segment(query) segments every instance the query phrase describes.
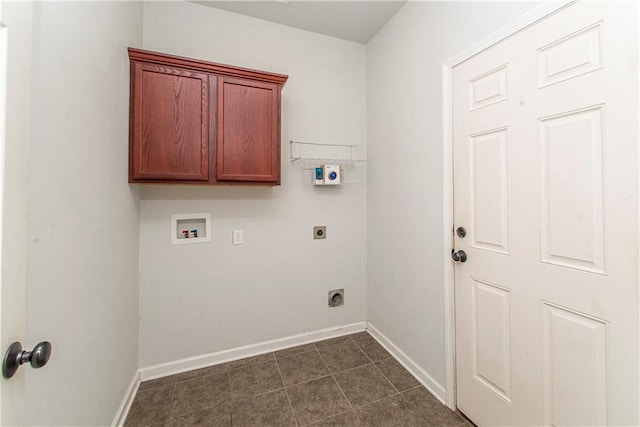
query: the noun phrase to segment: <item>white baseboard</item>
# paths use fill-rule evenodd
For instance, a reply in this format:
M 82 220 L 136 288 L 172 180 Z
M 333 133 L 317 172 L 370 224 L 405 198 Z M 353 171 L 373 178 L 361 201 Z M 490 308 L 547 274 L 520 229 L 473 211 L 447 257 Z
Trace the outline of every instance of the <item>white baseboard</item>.
M 283 338 L 212 353 L 178 360 L 139 369 L 140 380 L 149 380 L 207 367 L 231 361 L 284 349 L 353 333 L 365 331 L 367 323 L 363 321 L 357 323 L 310 332 Z
M 140 384 L 140 380 L 139 371 L 136 371 L 128 388 L 124 396 L 120 406 L 112 422 L 112 426 L 119 427 L 123 426 L 132 404 Z
M 368 332 L 402 365 L 427 389 L 446 406 L 447 396 L 445 388 L 440 383 L 436 381 L 423 369 L 417 364 L 398 347 L 388 338 L 378 330 L 375 326 L 368 322 L 367 327 Z
M 446 389 L 434 379 L 373 325 L 365 321 L 357 323 L 310 332 L 283 338 L 188 358 L 142 368 L 134 375 L 112 424 L 113 426 L 122 427 L 126 418 L 141 381 L 154 379 L 220 364 L 248 357 L 285 349 L 296 346 L 319 341 L 368 330 L 371 335 L 403 366 L 427 389 L 444 404 L 446 404 Z

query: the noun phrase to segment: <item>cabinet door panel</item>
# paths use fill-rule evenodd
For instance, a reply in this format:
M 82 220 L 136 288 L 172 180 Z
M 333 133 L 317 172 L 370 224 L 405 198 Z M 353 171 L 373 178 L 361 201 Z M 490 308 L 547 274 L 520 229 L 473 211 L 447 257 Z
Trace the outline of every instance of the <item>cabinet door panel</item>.
M 240 79 L 223 77 L 218 79 L 217 110 L 218 123 L 216 149 L 216 180 L 221 181 L 280 183 L 280 89 L 279 85 Z
M 209 176 L 209 84 L 207 75 L 178 68 L 150 64 L 134 63 L 134 95 L 132 109 L 133 130 L 131 149 L 131 180 L 208 181 Z

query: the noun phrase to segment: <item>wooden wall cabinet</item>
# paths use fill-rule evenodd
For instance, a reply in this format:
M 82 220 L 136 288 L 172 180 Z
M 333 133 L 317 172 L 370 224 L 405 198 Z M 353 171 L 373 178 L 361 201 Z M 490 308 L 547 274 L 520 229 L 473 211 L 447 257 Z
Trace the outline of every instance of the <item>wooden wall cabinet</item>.
M 288 76 L 129 48 L 131 70 L 129 183 L 195 183 L 213 184 L 234 183 L 280 185 L 280 118 L 281 90 Z

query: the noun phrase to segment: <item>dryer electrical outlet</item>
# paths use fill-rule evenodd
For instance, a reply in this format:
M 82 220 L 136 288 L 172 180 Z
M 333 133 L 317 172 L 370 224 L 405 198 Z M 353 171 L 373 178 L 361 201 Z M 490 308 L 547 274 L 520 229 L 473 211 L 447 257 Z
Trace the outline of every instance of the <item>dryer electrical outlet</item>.
M 313 232 L 314 234 L 313 238 L 316 239 L 326 239 L 326 226 L 314 226 Z
M 344 289 L 335 289 L 337 290 L 332 290 L 328 292 L 328 307 L 330 308 L 342 306 L 344 305 Z

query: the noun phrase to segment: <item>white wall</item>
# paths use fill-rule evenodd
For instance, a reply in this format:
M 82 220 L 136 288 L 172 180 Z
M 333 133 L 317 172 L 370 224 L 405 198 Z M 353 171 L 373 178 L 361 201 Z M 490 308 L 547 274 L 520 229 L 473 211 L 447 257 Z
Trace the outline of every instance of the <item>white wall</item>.
M 33 26 L 32 135 L 29 193 L 29 254 L 27 300 L 27 336 L 24 344 L 31 346 L 43 339 L 53 343 L 52 357 L 47 368 L 27 372 L 27 423 L 34 425 L 110 425 L 137 368 L 138 338 L 138 259 L 139 199 L 127 182 L 129 69 L 126 47 L 141 42 L 142 4 L 126 2 L 43 2 L 34 4 Z
M 309 183 L 311 178 L 289 163 L 289 140 L 364 145 L 366 131 L 365 46 L 189 3 L 177 2 L 146 2 L 144 8 L 144 48 L 152 50 L 291 75 L 282 92 L 282 185 L 278 187 L 224 186 L 213 187 L 145 186 L 142 192 L 140 242 L 140 364 L 142 368 L 161 363 L 366 320 L 366 179 L 337 188 L 315 188 Z M 170 240 L 170 214 L 211 212 L 213 225 L 212 243 L 172 246 Z M 327 309 L 327 291 L 345 287 L 345 306 Z M 327 241 L 314 241 L 311 234 L 313 225 L 327 225 Z M 232 229 L 244 229 L 244 246 L 232 246 L 231 239 Z
M 443 193 L 441 104 L 442 82 L 442 63 L 455 54 L 535 7 L 539 3 L 523 2 L 408 2 L 367 45 L 368 201 L 368 320 L 432 377 L 438 392 L 444 395 L 445 377 L 443 264 L 443 220 L 442 215 Z

